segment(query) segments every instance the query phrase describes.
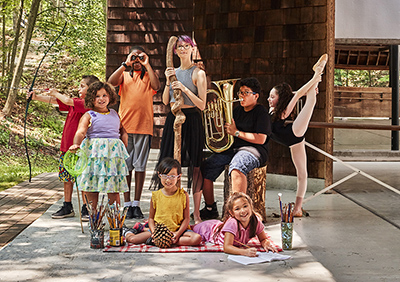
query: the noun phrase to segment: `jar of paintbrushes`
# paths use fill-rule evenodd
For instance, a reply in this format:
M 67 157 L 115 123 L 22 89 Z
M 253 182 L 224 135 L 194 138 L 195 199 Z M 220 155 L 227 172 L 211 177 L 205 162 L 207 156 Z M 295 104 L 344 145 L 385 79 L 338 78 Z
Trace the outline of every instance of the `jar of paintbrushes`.
M 280 193 L 278 194 L 279 200 L 280 211 L 281 219 L 281 231 L 282 249 L 285 250 L 291 250 L 292 248 L 293 234 L 293 215 L 294 203 L 290 203 L 282 205 L 281 196 L 283 195 Z
M 96 249 L 100 249 L 104 248 L 104 229 L 105 223 L 103 223 L 103 219 L 106 211 L 105 207 L 103 204 L 104 198 L 104 194 L 100 206 L 94 207 L 91 202 L 89 203 L 86 197 L 87 206 L 89 214 L 90 239 L 90 248 Z

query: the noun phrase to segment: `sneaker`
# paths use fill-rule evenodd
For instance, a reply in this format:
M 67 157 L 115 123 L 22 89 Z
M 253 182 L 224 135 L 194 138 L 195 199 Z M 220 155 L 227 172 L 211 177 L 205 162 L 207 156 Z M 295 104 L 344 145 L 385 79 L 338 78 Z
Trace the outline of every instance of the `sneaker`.
M 202 220 L 215 219 L 216 219 L 220 216 L 219 215 L 217 208 L 216 202 L 215 202 L 211 205 L 207 205 L 206 203 L 204 208 L 200 210 L 200 216 Z
M 139 222 L 137 222 L 133 227 L 133 229 L 137 230 L 138 233 L 143 232 L 144 228 L 144 225 Z
M 127 234 L 131 233 L 137 235 L 135 234 L 139 233 L 137 229 L 133 228 L 129 228 L 125 226 L 123 226 L 122 231 L 122 236 L 126 237 Z
M 155 246 L 154 241 L 153 243 L 153 239 L 151 236 L 146 240 L 145 244 L 147 245 L 151 245 Z
M 83 222 L 88 222 L 89 220 L 89 213 L 86 205 L 85 203 L 82 207 L 81 212 L 81 218 Z
M 51 215 L 52 218 L 55 219 L 60 219 L 70 217 L 74 217 L 75 215 L 73 208 L 72 203 L 70 203 L 64 202 L 62 207 L 56 212 Z
M 133 209 L 133 218 L 140 219 L 144 218 L 144 216 L 139 206 L 132 207 Z
M 130 219 L 134 218 L 133 217 L 133 213 L 134 207 L 130 206 L 129 206 L 126 217 Z

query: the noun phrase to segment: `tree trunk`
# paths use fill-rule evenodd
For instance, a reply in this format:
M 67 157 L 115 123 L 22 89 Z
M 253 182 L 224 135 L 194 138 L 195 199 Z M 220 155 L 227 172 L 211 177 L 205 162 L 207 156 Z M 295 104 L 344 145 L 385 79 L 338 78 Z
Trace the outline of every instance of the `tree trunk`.
M 20 35 L 20 30 L 22 19 L 23 12 L 24 0 L 21 0 L 19 13 L 17 21 L 15 23 L 14 32 L 15 30 L 14 40 L 12 46 L 11 54 L 10 57 L 9 62 L 8 76 L 7 87 L 11 87 L 12 78 L 11 74 L 15 73 L 14 72 L 15 64 L 16 51 L 17 52 Z M 10 88 L 6 88 L 6 96 L 8 96 L 10 91 Z
M 20 55 L 16 66 L 16 70 L 13 75 L 11 86 L 12 90 L 10 91 L 5 105 L 2 111 L 5 116 L 9 116 L 14 106 L 17 94 L 17 89 L 12 88 L 18 88 L 21 78 L 25 61 L 30 44 L 39 8 L 41 0 L 33 0 L 32 2 L 31 9 L 29 13 L 27 30 L 26 28 L 24 41 L 22 43 Z
M 5 37 L 6 29 L 6 23 L 5 10 L 6 4 L 7 3 L 3 2 L 2 7 L 2 11 L 3 15 L 2 20 L 2 79 L 2 85 L 4 82 L 5 73 L 6 65 L 6 49 L 7 51 L 6 44 L 6 35 Z

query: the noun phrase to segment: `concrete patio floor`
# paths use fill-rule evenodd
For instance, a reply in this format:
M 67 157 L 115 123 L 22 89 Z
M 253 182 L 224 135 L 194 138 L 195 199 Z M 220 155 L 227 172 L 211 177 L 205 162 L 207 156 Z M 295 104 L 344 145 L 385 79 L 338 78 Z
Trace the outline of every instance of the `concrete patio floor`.
M 78 217 L 56 220 L 50 218 L 62 203 L 62 199 L 52 206 L 10 243 L 0 250 L 0 281 L 394 281 L 400 281 L 400 230 L 388 221 L 338 193 L 320 195 L 307 203 L 304 207 L 311 216 L 295 219 L 293 250 L 282 252 L 292 256 L 291 260 L 245 266 L 228 260 L 225 253 L 105 253 L 100 250 L 94 250 L 89 248 L 90 238 L 87 225 L 82 235 Z M 277 192 L 283 193 L 283 202 L 294 201 L 295 192 L 287 190 L 266 190 L 268 222 L 265 229 L 275 243 L 281 245 L 279 221 L 270 215 L 278 212 Z M 398 173 L 394 173 L 400 167 L 400 163 L 383 162 L 363 168 L 381 180 L 399 188 Z M 147 189 L 153 166 L 149 165 L 144 192 L 141 203 L 143 212 L 148 216 L 150 193 Z M 361 176 L 357 176 L 338 186 L 344 188 L 357 185 L 362 188 L 371 185 L 371 181 Z M 216 184 L 216 196 L 218 200 L 218 209 L 222 211 L 222 181 Z M 334 176 L 337 180 L 350 172 L 335 164 Z M 398 205 L 394 212 L 400 219 L 400 201 Z M 74 208 L 78 207 L 76 195 L 74 191 Z M 392 198 L 391 191 L 384 189 L 380 193 L 387 193 Z M 39 176 L 33 179 L 33 183 L 43 179 Z M 129 220 L 128 224 L 134 225 L 135 220 Z M 392 173 L 382 173 L 390 170 Z M 361 165 L 366 163 L 353 164 Z

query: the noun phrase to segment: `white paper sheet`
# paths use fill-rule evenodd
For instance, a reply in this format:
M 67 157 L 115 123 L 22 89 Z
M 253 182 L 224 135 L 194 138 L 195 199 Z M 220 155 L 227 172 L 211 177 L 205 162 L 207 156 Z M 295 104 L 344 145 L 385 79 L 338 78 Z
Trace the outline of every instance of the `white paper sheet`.
M 258 257 L 250 257 L 239 255 L 228 255 L 228 259 L 245 265 L 263 263 L 263 262 L 267 262 L 283 260 L 289 259 L 292 257 L 287 255 L 283 255 L 269 251 L 270 252 L 257 252 Z

